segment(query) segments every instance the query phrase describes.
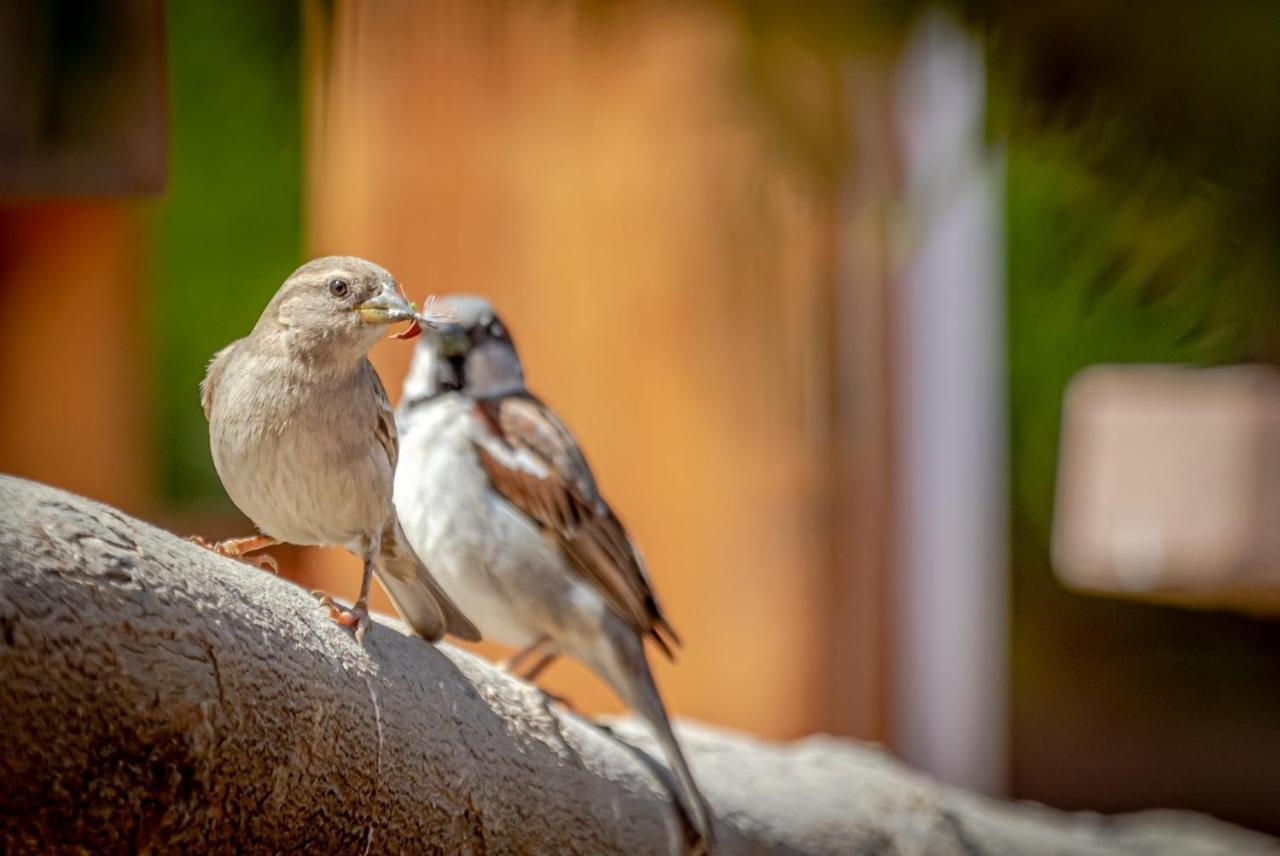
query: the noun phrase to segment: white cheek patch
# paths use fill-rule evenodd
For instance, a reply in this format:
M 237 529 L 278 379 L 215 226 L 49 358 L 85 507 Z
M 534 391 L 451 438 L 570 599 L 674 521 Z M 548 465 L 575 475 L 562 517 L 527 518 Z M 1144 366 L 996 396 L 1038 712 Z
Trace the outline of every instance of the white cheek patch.
M 540 458 L 529 450 L 521 447 L 512 447 L 485 431 L 477 439 L 484 449 L 506 468 L 523 472 L 542 480 L 551 478 L 551 472 Z

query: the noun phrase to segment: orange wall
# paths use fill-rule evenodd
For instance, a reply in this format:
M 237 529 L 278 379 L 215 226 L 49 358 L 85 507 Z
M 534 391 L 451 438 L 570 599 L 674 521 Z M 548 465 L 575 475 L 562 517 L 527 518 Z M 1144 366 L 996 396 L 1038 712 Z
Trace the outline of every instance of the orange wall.
M 64 202 L 30 203 L 0 210 L 0 249 L 6 260 L 0 283 L 0 400 L 4 403 L 0 425 L 0 472 L 41 480 L 139 513 L 143 510 L 149 486 L 145 438 L 147 398 L 138 335 L 141 325 L 139 226 L 135 207 L 127 202 Z
M 733 28 L 716 16 L 670 9 L 590 15 L 559 4 L 391 4 L 338 2 L 328 29 L 311 6 L 309 217 L 312 254 L 351 253 L 375 258 L 398 275 L 412 298 L 453 291 L 481 292 L 496 301 L 520 345 L 532 387 L 563 414 L 586 449 L 604 490 L 644 550 L 658 591 L 687 645 L 677 665 L 657 663 L 658 679 L 676 712 L 780 737 L 825 727 L 883 739 L 883 649 L 876 624 L 883 571 L 877 559 L 855 568 L 833 566 L 834 532 L 874 533 L 831 515 L 834 479 L 831 449 L 831 216 L 828 200 L 792 168 L 773 140 L 753 126 L 733 79 L 743 45 Z M 618 708 L 610 694 L 575 665 L 560 664 L 543 680 L 588 711 Z M 308 578 L 353 596 L 358 572 L 353 559 L 331 552 L 314 556 Z M 394 397 L 411 351 L 405 344 L 387 342 L 373 356 Z M 833 722 L 828 673 L 834 667 L 853 673 L 855 703 Z

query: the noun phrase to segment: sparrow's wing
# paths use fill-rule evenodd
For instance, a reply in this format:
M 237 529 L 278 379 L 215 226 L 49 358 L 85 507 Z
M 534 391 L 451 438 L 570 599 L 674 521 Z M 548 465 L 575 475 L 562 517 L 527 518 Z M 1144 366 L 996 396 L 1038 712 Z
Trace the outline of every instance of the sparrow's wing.
M 204 415 L 209 418 L 217 385 L 233 351 L 241 340 L 237 340 L 217 352 L 211 359 L 208 365 L 205 376 L 202 380 L 200 386 L 201 402 Z
M 540 401 L 528 393 L 479 401 L 476 406 L 482 431 L 476 443 L 477 454 L 495 490 L 557 540 L 573 568 L 598 588 L 615 612 L 641 635 L 650 635 L 670 658 L 672 645 L 679 646 L 679 637 L 664 616 L 653 591 L 644 563 L 619 520 L 599 493 L 588 463 L 567 427 Z
M 394 510 L 382 535 L 381 550 L 374 569 L 384 589 L 399 612 L 418 634 L 431 641 L 437 641 L 446 631 L 466 641 L 480 641 L 480 632 L 441 587 L 411 546 Z M 385 452 L 393 474 L 398 460 L 398 438 L 393 411 L 384 387 L 371 363 L 366 359 L 362 365 L 363 381 L 375 394 L 375 414 L 372 434 Z
M 362 366 L 364 381 L 375 393 L 376 401 L 375 418 L 373 428 L 374 435 L 385 451 L 393 473 L 398 459 L 398 435 L 393 411 L 388 396 L 376 370 L 366 357 Z

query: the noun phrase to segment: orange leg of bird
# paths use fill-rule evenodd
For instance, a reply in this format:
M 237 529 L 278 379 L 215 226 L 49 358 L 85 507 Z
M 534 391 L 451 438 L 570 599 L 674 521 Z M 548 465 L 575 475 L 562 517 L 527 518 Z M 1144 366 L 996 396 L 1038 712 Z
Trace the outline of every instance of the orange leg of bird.
M 537 677 L 557 659 L 559 655 L 556 651 L 542 651 L 552 640 L 543 635 L 499 665 L 500 669 L 533 684 Z M 537 688 L 548 701 L 556 702 L 571 710 L 576 712 L 575 706 L 566 698 L 539 687 Z M 536 653 L 541 652 L 541 656 L 528 668 L 521 668 L 523 663 Z
M 269 555 L 249 556 L 245 554 L 279 544 L 278 540 L 262 535 L 257 535 L 214 542 L 210 542 L 200 536 L 193 536 L 187 540 L 199 546 L 225 556 L 239 560 L 278 574 L 278 566 L 274 558 Z
M 523 680 L 533 683 L 539 675 L 557 659 L 559 655 L 555 652 L 547 652 L 531 667 L 522 673 L 518 673 Z
M 359 601 L 350 609 L 343 607 L 329 594 L 321 592 L 311 592 L 318 597 L 322 606 L 326 607 L 330 618 L 339 625 L 352 630 L 357 641 L 362 641 L 372 624 L 369 614 L 366 600 Z
M 498 665 L 501 670 L 517 676 L 523 677 L 520 671 L 521 664 L 531 656 L 539 651 L 551 641 L 548 636 L 540 636 L 531 643 Z
M 313 595 L 319 598 L 321 605 L 327 608 L 330 618 L 343 627 L 351 629 L 357 642 L 362 642 L 373 625 L 368 610 L 368 602 L 373 572 L 373 561 L 370 557 L 365 559 L 360 595 L 352 608 L 348 609 L 337 603 L 332 596 L 321 591 L 312 591 Z

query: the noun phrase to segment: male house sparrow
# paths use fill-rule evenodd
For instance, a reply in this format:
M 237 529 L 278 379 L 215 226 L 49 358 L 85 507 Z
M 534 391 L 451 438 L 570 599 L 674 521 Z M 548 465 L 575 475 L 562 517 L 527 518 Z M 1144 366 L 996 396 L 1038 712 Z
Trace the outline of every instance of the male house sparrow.
M 397 456 L 397 434 L 387 395 L 366 354 L 390 323 L 421 320 L 390 274 L 376 264 L 354 257 L 324 257 L 304 264 L 287 279 L 269 303 L 250 334 L 220 350 L 211 361 L 201 387 L 202 406 L 209 423 L 212 457 L 218 474 L 231 499 L 263 534 L 214 545 L 220 553 L 236 556 L 281 542 L 305 545 L 342 545 L 364 560 L 360 596 L 350 611 L 326 601 L 336 619 L 362 640 L 370 626 L 367 602 L 372 574 L 376 573 L 401 614 L 417 633 L 434 642 L 448 632 L 468 640 L 480 638 L 475 627 L 440 588 L 409 545 L 391 503 Z
M 456 323 L 425 334 L 416 349 L 397 416 L 405 443 L 395 481 L 395 502 L 414 549 L 433 567 L 444 587 L 487 637 L 522 650 L 508 662 L 511 670 L 540 650 L 542 655 L 523 675 L 530 681 L 562 652 L 583 662 L 603 678 L 628 705 L 651 723 L 679 782 L 682 807 L 710 848 L 712 832 L 710 815 L 675 738 L 646 660 L 643 639 L 651 639 L 668 658 L 679 639 L 659 606 L 640 555 L 623 526 L 599 492 L 587 461 L 568 429 L 550 409 L 526 390 L 521 364 L 507 330 L 487 301 L 464 295 L 443 300 Z

